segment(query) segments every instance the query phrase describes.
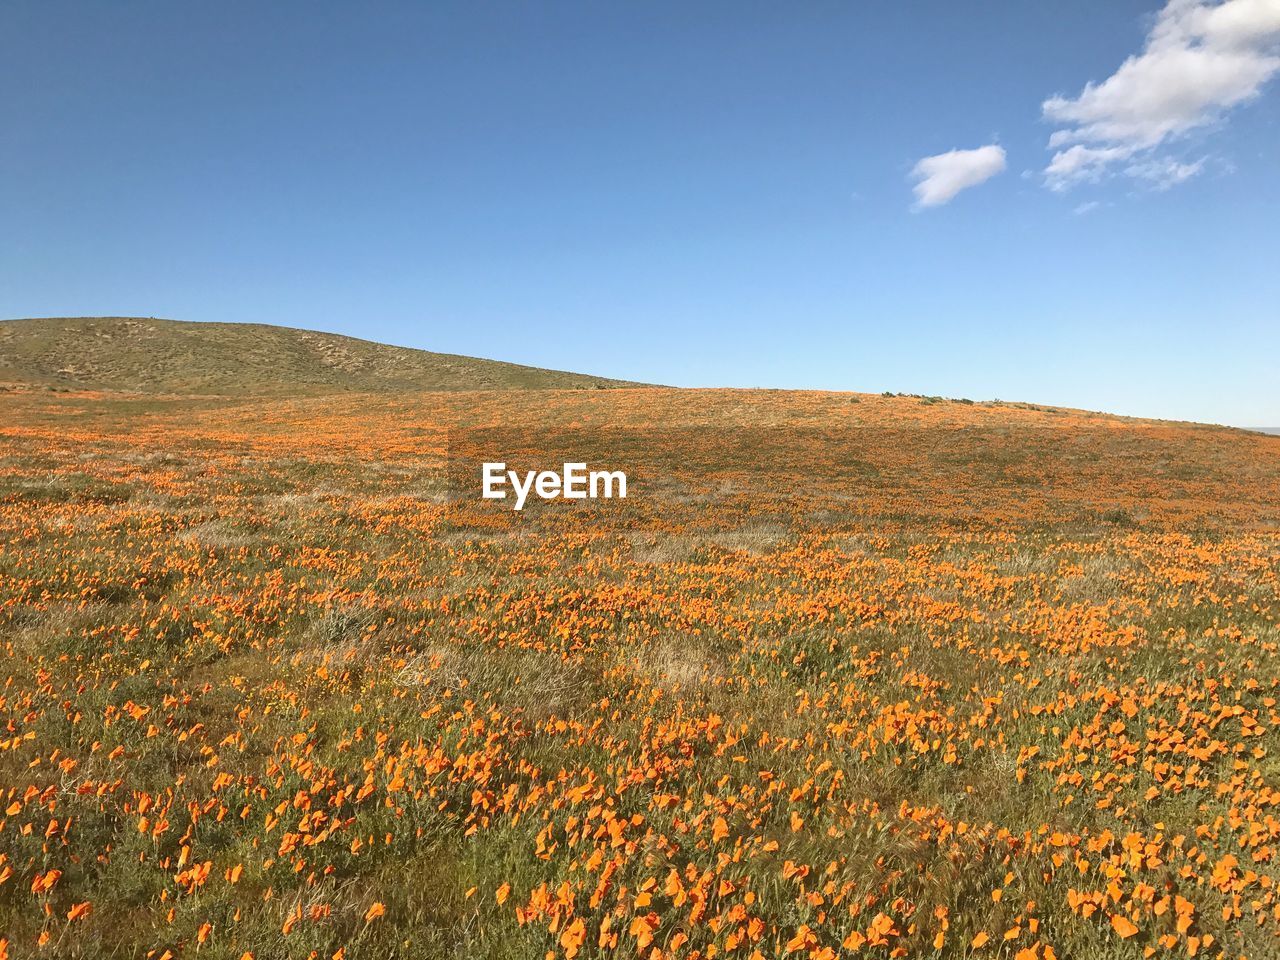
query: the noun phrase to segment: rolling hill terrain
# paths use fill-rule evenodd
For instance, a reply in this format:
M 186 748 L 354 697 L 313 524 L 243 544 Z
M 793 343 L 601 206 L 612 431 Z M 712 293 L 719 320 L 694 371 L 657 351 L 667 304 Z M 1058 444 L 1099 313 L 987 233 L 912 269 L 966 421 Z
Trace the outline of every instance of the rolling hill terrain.
M 783 390 L 597 389 L 447 391 L 477 370 L 496 384 L 595 384 L 593 379 L 404 351 L 297 331 L 124 320 L 52 323 L 43 354 L 20 324 L 1 324 L 26 383 L 115 383 L 111 391 L 20 389 L 0 396 L 0 956 L 63 958 L 613 960 L 916 958 L 1143 960 L 1149 956 L 1274 958 L 1280 930 L 1280 436 L 992 401 Z M 629 474 L 627 498 L 538 502 L 521 511 L 479 496 L 479 459 L 530 469 L 580 461 Z M 123 392 L 182 388 L 249 392 L 232 404 L 193 394 Z M 426 383 L 438 388 L 345 393 L 345 384 Z
M 146 318 L 96 317 L 92 318 L 47 318 L 0 321 L 0 386 L 71 388 L 151 394 L 264 396 L 317 395 L 348 392 L 423 391 L 479 389 L 593 389 L 629 385 L 599 377 L 382 344 L 339 335 L 260 324 L 200 323 Z

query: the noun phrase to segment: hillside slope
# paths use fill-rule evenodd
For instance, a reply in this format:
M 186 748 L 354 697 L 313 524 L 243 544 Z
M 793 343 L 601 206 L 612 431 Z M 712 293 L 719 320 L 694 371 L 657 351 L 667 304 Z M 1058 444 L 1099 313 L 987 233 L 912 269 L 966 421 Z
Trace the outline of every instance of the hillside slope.
M 0 385 L 98 389 L 136 393 L 266 395 L 316 394 L 418 390 L 609 388 L 630 384 L 605 378 L 382 344 L 339 335 L 260 324 L 202 323 L 140 318 L 100 317 L 96 318 L 49 318 L 0 321 Z

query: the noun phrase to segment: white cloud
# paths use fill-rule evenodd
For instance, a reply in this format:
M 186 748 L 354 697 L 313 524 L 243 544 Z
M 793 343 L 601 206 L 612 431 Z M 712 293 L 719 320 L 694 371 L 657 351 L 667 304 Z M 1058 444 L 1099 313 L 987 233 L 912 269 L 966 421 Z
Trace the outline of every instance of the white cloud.
M 1202 158 L 1192 163 L 1182 163 L 1170 158 L 1154 158 L 1126 166 L 1125 171 L 1128 175 L 1148 181 L 1158 190 L 1166 190 L 1189 179 L 1201 172 L 1208 158 Z
M 1132 156 L 1132 151 L 1122 148 L 1094 148 L 1078 144 L 1055 154 L 1045 172 L 1047 183 L 1056 190 L 1077 182 L 1095 182 L 1100 179 L 1111 162 Z
M 1006 153 L 1000 146 L 992 144 L 969 150 L 955 150 L 921 159 L 913 168 L 912 177 L 918 180 L 914 187 L 917 208 L 937 206 L 948 202 L 961 191 L 986 181 L 1006 168 Z
M 1074 208 L 1073 213 L 1078 216 L 1082 216 L 1100 208 L 1102 203 L 1096 200 L 1083 203 Z
M 1147 37 L 1144 51 L 1127 59 L 1107 80 L 1087 84 L 1077 97 L 1054 96 L 1043 102 L 1043 117 L 1062 126 L 1052 134 L 1048 146 L 1056 151 L 1044 174 L 1051 189 L 1064 190 L 1080 182 L 1096 181 L 1119 170 L 1165 189 L 1198 173 L 1204 161 L 1184 165 L 1158 154 L 1161 147 L 1193 130 L 1218 120 L 1227 110 L 1253 98 L 1280 69 L 1280 0 L 1167 0 Z

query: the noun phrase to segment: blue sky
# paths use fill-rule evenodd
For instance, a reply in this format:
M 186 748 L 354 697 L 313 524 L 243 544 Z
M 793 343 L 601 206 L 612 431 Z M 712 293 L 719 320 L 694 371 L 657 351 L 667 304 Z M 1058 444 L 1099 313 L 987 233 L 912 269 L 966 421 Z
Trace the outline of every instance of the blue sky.
M 805 387 L 1010 399 L 1242 425 L 1280 425 L 1280 123 L 1280 4 L 1275 0 L 1045 3 L 569 4 L 81 3 L 9 0 L 0 16 L 0 316 L 119 314 L 288 324 L 432 349 L 678 385 Z

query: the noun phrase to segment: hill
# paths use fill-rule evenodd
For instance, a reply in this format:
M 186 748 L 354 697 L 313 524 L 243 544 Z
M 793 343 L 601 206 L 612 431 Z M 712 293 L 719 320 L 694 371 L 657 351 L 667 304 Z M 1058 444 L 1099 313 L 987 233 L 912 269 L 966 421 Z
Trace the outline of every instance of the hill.
M 1280 438 L 1234 430 L 1006 404 L 795 391 L 626 389 L 470 392 L 252 397 L 211 410 L 201 397 L 23 391 L 0 394 L 0 917 L 0 955 L 85 960 L 106 956 L 422 958 L 617 960 L 768 956 L 804 960 L 856 957 L 1141 960 L 1152 946 L 1176 957 L 1273 958 L 1280 931 L 1280 657 Z M 580 461 L 628 473 L 626 499 L 532 502 L 522 511 L 480 496 L 476 454 L 524 469 Z
M 98 317 L 90 318 L 47 318 L 0 321 L 0 385 L 89 389 L 152 394 L 221 394 L 271 396 L 352 392 L 490 389 L 592 389 L 634 385 L 611 379 L 389 345 L 338 335 L 262 324 L 202 323 L 143 318 Z

